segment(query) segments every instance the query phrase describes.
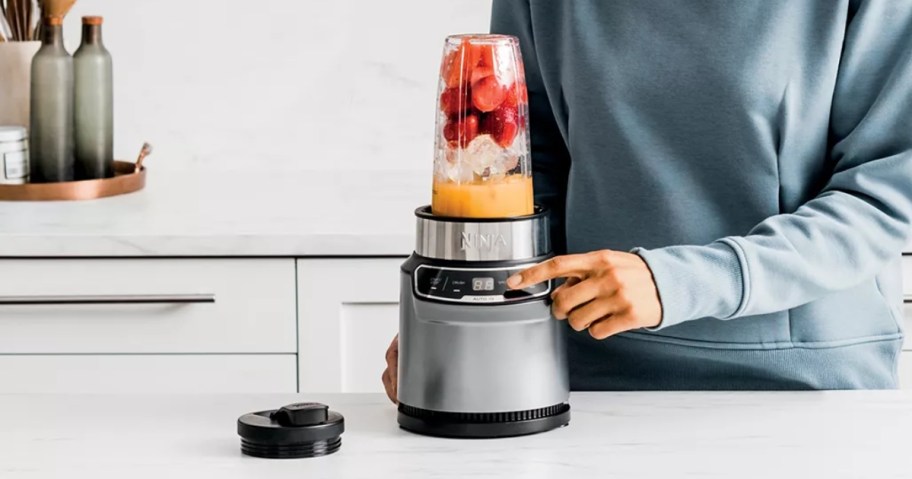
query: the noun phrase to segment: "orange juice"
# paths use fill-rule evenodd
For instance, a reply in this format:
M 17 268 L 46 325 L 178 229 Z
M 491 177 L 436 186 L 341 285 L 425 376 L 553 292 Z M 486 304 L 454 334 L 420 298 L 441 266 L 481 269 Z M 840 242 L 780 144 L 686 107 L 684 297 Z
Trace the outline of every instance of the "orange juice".
M 533 187 L 532 178 L 521 175 L 513 175 L 499 179 L 477 180 L 470 182 L 457 183 L 451 181 L 435 179 L 433 184 L 432 205 L 432 214 L 444 216 L 472 218 L 505 218 L 533 214 Z

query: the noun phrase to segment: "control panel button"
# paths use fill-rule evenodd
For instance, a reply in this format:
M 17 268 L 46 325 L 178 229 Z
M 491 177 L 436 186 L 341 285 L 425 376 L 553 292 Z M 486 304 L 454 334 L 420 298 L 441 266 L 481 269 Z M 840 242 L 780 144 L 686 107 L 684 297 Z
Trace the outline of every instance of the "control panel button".
M 487 304 L 508 303 L 541 297 L 550 293 L 551 288 L 550 281 L 521 290 L 513 291 L 506 286 L 506 279 L 528 266 L 516 266 L 508 268 L 456 268 L 421 265 L 414 271 L 414 286 L 416 295 L 424 298 L 450 302 L 457 302 L 477 304 Z

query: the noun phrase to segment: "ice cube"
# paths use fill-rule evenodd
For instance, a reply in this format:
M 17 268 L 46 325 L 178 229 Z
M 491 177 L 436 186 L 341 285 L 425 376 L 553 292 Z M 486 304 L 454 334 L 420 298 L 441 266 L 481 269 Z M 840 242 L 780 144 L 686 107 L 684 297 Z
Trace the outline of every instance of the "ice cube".
M 511 86 L 515 83 L 516 71 L 518 67 L 513 45 L 509 44 L 501 44 L 496 46 L 494 53 L 495 59 L 495 76 L 500 84 L 506 86 Z
M 451 181 L 459 183 L 468 182 L 472 181 L 474 173 L 471 164 L 464 159 L 464 151 L 456 148 L 446 147 L 446 161 L 436 163 L 443 169 L 438 174 L 444 177 Z
M 513 170 L 525 156 L 528 150 L 528 144 L 525 132 L 521 131 L 515 137 L 512 143 L 505 153 L 505 161 L 502 167 L 507 171 Z
M 459 162 L 468 164 L 473 171 L 480 176 L 487 176 L 485 171 L 496 165 L 503 163 L 505 152 L 503 148 L 488 134 L 484 134 L 478 136 L 470 142 L 462 152 Z

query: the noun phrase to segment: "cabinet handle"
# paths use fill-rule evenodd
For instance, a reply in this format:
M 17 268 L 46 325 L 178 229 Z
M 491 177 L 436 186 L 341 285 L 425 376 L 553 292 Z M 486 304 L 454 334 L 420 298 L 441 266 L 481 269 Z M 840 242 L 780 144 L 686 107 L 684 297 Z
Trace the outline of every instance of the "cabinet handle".
M 0 305 L 78 305 L 101 304 L 180 304 L 215 303 L 215 294 L 149 294 L 147 295 L 46 295 L 24 296 L 0 296 Z
M 912 304 L 912 294 L 905 294 L 903 300 L 904 304 Z

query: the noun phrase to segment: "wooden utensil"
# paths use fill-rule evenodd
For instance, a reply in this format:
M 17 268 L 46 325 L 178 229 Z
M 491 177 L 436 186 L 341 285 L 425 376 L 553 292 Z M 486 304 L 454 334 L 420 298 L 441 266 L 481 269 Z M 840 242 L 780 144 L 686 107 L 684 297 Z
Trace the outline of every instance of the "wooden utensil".
M 0 0 L 0 42 L 6 41 L 12 35 L 5 26 L 7 25 L 6 18 L 6 8 L 4 0 Z
M 7 7 L 6 17 L 11 31 L 11 41 L 16 41 L 18 37 L 17 21 L 17 7 L 18 3 L 17 0 L 9 0 Z
M 27 5 L 25 9 L 25 19 L 23 35 L 24 35 L 23 40 L 24 41 L 32 40 L 31 33 L 32 30 L 33 4 L 31 0 L 27 0 Z
M 8 28 L 8 32 L 2 32 L 7 41 L 28 41 L 32 39 L 31 33 L 31 24 L 34 6 L 32 0 L 7 0 L 2 7 L 2 14 Z
M 13 41 L 12 32 L 6 17 L 5 12 L 0 13 L 0 37 L 5 41 Z
M 13 24 L 15 41 L 21 41 L 24 37 L 22 30 L 23 9 L 26 7 L 21 0 L 11 0 L 10 6 L 12 7 L 13 15 L 12 22 Z
M 56 17 L 63 18 L 70 11 L 76 0 L 42 0 L 42 12 L 44 17 Z

